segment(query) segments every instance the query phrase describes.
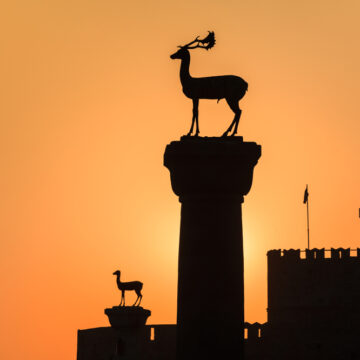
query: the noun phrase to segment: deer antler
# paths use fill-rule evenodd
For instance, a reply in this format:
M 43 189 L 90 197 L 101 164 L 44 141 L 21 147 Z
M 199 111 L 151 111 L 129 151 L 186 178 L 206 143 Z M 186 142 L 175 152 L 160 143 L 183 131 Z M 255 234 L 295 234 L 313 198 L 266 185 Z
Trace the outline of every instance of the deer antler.
M 209 33 L 206 38 L 202 39 L 204 40 L 198 40 L 203 44 L 208 44 L 202 48 L 204 48 L 208 50 L 214 46 L 216 42 L 214 32 L 210 32 L 209 30 Z
M 181 48 L 190 48 L 189 46 L 196 42 L 199 42 L 198 38 L 200 37 L 198 35 L 193 41 L 183 46 L 178 46 Z
M 207 50 L 211 49 L 215 44 L 215 37 L 214 32 L 210 32 L 209 30 L 209 34 L 205 38 L 201 40 L 198 39 L 199 37 L 200 36 L 196 37 L 196 39 L 189 43 L 184 46 L 180 46 L 183 48 L 190 49 L 200 48 L 203 48 Z M 189 46 L 195 43 L 197 42 L 197 45 L 193 46 Z M 203 44 L 203 45 L 200 45 L 200 43 Z M 204 44 L 208 44 L 206 45 L 204 46 Z

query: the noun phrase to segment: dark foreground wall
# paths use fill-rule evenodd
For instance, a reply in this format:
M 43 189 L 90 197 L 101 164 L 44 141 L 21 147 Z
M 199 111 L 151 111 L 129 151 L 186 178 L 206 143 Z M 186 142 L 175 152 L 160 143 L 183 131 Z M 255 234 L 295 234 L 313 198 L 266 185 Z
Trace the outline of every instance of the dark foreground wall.
M 140 329 L 134 331 L 127 329 L 115 329 L 111 327 L 105 327 L 82 330 L 78 330 L 77 360 L 116 360 L 120 359 L 129 360 L 175 360 L 176 350 L 176 325 L 147 325 Z

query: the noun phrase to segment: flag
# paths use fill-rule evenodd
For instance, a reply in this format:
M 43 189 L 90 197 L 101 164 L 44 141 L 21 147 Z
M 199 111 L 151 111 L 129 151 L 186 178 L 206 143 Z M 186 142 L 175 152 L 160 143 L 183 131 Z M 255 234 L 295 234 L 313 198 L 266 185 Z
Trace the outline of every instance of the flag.
M 305 205 L 308 201 L 308 197 L 309 195 L 308 190 L 308 186 L 307 184 L 304 194 L 304 198 L 303 202 Z

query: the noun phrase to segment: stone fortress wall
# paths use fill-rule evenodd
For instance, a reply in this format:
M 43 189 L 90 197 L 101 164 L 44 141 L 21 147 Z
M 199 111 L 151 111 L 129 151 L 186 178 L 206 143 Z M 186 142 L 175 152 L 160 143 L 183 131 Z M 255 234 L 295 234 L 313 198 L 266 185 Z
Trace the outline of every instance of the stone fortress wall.
M 360 248 L 355 250 L 339 248 L 327 250 L 323 249 L 308 249 L 302 252 L 298 249 L 282 250 L 272 250 L 268 252 L 268 322 L 273 324 L 282 323 L 295 323 L 299 326 L 309 322 L 313 324 L 314 322 L 321 323 L 325 326 L 329 321 L 340 323 L 347 321 L 360 321 L 360 314 L 359 310 L 360 298 Z

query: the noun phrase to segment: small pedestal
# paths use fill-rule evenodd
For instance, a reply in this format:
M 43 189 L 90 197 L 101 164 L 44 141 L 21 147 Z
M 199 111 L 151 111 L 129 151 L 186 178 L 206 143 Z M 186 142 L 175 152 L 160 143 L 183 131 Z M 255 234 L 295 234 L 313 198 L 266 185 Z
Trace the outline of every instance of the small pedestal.
M 114 306 L 115 307 L 105 309 L 105 313 L 108 317 L 110 323 L 112 327 L 117 329 L 126 328 L 136 328 L 145 326 L 147 319 L 151 314 L 150 310 L 143 309 L 142 307 Z
M 78 330 L 78 343 L 77 360 L 104 360 L 115 359 L 142 360 L 147 359 L 148 347 L 150 336 L 150 328 L 144 325 L 151 312 L 141 307 L 122 307 L 116 306 L 114 307 L 105 309 L 105 313 L 109 319 L 111 327 L 104 327 L 82 330 Z
M 177 351 L 177 360 L 243 359 L 244 305 L 242 212 L 241 206 L 244 196 L 250 191 L 253 177 L 253 170 L 261 154 L 261 147 L 255 143 L 243 141 L 241 137 L 221 138 L 204 138 L 184 137 L 179 141 L 175 141 L 167 146 L 164 157 L 164 164 L 170 171 L 172 189 L 181 202 L 181 216 L 178 273 Z

